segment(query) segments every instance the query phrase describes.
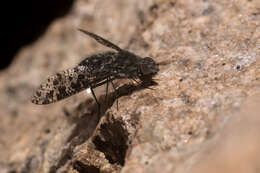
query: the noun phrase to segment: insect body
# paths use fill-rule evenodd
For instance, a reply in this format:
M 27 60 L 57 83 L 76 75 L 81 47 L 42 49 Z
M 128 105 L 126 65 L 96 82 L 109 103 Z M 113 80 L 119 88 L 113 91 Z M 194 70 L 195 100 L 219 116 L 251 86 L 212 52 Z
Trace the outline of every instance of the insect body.
M 36 104 L 47 104 L 55 102 L 63 99 L 73 95 L 85 89 L 90 88 L 95 99 L 98 104 L 97 99 L 92 89 L 95 88 L 106 83 L 111 82 L 115 79 L 125 78 L 134 79 L 141 79 L 144 77 L 148 77 L 152 78 L 158 71 L 158 66 L 153 59 L 148 57 L 142 58 L 128 51 L 122 49 L 105 39 L 97 35 L 84 30 L 78 29 L 82 32 L 93 38 L 97 41 L 103 45 L 111 48 L 117 51 L 115 52 L 110 51 L 99 54 L 96 54 L 88 57 L 80 63 L 76 67 L 59 72 L 52 76 L 48 77 L 46 81 L 42 83 L 35 93 L 32 98 L 32 102 Z

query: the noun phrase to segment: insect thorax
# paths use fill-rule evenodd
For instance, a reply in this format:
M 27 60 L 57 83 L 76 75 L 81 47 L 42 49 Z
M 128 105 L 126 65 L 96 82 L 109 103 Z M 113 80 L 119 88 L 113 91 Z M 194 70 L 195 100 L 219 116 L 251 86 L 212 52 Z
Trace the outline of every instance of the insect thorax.
M 79 65 L 75 68 L 80 71 L 79 72 L 91 75 L 92 76 L 99 76 L 110 75 L 113 64 L 114 59 L 116 58 L 118 53 L 114 52 L 106 52 L 104 53 L 103 53 L 92 55 L 88 57 L 79 63 Z
M 127 51 L 113 52 L 109 51 L 111 52 L 106 52 L 90 56 L 81 62 L 79 64 L 76 68 L 80 73 L 84 73 L 87 75 L 95 76 L 98 78 L 114 77 L 119 78 L 139 78 L 140 76 L 147 75 L 151 75 L 156 74 L 158 70 L 158 67 L 152 58 L 143 58 L 139 57 L 136 55 Z
M 144 58 L 142 58 L 130 52 L 126 51 L 121 51 L 123 52 L 119 52 L 118 57 L 114 63 L 118 73 L 117 76 L 123 78 L 139 78 L 145 76 L 151 76 L 151 77 L 157 73 L 159 69 L 158 70 L 158 66 L 153 59 L 148 57 Z

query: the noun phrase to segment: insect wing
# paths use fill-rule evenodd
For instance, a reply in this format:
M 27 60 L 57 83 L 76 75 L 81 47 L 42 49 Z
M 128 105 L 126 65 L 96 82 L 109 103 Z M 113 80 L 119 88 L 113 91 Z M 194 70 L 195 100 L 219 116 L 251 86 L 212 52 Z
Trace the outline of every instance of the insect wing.
M 122 51 L 122 49 L 117 46 L 109 41 L 93 33 L 86 31 L 87 30 L 77 29 L 80 31 L 94 39 L 101 44 L 105 46 L 109 47 L 118 51 Z
M 64 99 L 77 93 L 89 87 L 89 83 L 94 80 L 91 78 L 78 71 L 76 67 L 72 69 L 68 69 L 64 71 L 58 73 L 52 76 L 48 77 L 46 81 L 42 83 L 38 89 L 36 91 L 31 101 L 36 104 L 48 104 Z

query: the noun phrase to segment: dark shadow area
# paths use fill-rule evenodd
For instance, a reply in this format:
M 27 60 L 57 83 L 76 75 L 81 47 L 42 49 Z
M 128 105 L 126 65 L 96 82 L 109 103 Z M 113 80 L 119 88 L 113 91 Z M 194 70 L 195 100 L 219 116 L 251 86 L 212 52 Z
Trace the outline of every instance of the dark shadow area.
M 98 150 L 105 154 L 106 158 L 109 162 L 109 163 L 114 164 L 124 165 L 126 152 L 128 148 L 128 144 L 129 136 L 128 131 L 124 128 L 125 124 L 124 120 L 118 119 L 120 120 L 111 119 L 113 120 L 108 120 L 100 126 L 99 132 L 100 133 L 93 138 L 93 142 L 97 150 Z
M 106 159 L 112 164 L 124 165 L 125 161 L 126 154 L 128 147 L 128 146 L 131 141 L 129 141 L 129 135 L 127 129 L 125 129 L 125 121 L 122 119 L 114 119 L 113 116 L 111 117 L 106 117 L 106 121 L 100 126 L 99 131 L 97 135 L 93 137 L 93 141 L 92 141 L 96 148 L 98 150 L 105 154 Z M 117 89 L 117 91 L 112 94 L 116 94 L 114 98 L 113 103 L 117 98 L 122 96 L 129 95 L 134 92 L 147 88 L 149 89 L 150 86 L 157 85 L 157 83 L 149 78 L 147 79 L 142 79 L 143 82 L 138 84 L 139 85 L 124 85 Z M 139 116 L 133 116 L 133 120 L 131 121 L 135 124 L 138 124 L 139 120 Z
M 82 163 L 77 161 L 77 163 L 76 161 L 73 165 L 73 168 L 79 172 L 80 173 L 99 173 L 100 171 L 99 169 L 93 166 L 86 166 L 86 165 Z
M 1 7 L 1 12 L 5 11 L 4 16 L 5 16 L 2 22 L 2 37 L 1 41 L 3 46 L 1 49 L 1 57 L 0 70 L 6 68 L 11 62 L 13 58 L 19 50 L 22 47 L 31 43 L 41 36 L 45 31 L 50 23 L 59 17 L 66 15 L 70 10 L 73 4 L 74 0 L 48 0 L 40 1 L 28 0 L 26 1 L 8 1 L 3 5 Z

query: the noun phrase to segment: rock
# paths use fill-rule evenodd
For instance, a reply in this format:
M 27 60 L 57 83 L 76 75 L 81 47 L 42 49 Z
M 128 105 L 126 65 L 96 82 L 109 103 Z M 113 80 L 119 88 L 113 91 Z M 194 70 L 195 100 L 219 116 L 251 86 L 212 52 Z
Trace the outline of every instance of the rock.
M 260 124 L 259 111 L 260 95 L 256 93 L 256 94 L 247 99 L 244 103 L 239 113 L 235 114 L 231 117 L 229 121 L 224 128 L 220 130 L 219 134 L 217 135 L 206 143 L 204 148 L 194 158 L 194 163 L 191 167 L 189 171 L 194 173 L 215 172 L 234 172 L 241 173 L 245 172 L 250 173 L 254 173 L 258 172 L 259 168 L 259 164 L 260 160 L 258 147 L 260 143 L 259 132 L 259 122 Z
M 71 11 L 64 17 L 53 22 L 44 35 L 32 44 L 22 49 L 11 66 L 0 74 L 0 113 L 1 117 L 0 128 L 0 172 L 40 172 L 44 173 L 63 172 L 160 172 L 180 172 L 189 171 L 189 167 L 195 170 L 205 170 L 202 165 L 208 163 L 203 153 L 207 151 L 216 152 L 224 150 L 227 137 L 221 133 L 229 133 L 236 134 L 235 126 L 221 130 L 226 124 L 240 116 L 238 112 L 246 99 L 254 98 L 255 94 L 259 89 L 259 71 L 260 5 L 259 1 L 247 1 L 231 2 L 226 0 L 212 1 L 169 1 L 156 0 L 132 1 L 87 1 L 79 0 L 74 3 Z M 59 102 L 44 106 L 34 105 L 30 101 L 33 92 L 44 79 L 58 71 L 73 67 L 90 54 L 108 50 L 76 30 L 82 28 L 100 35 L 121 47 L 129 50 L 143 57 L 149 56 L 159 63 L 160 71 L 155 77 L 155 83 L 151 83 L 148 88 L 127 80 L 115 80 L 120 95 L 118 99 L 119 105 L 117 110 L 116 93 L 112 91 L 108 94 L 109 102 L 105 101 L 104 86 L 95 90 L 102 105 L 101 112 L 102 117 L 97 116 L 97 107 L 94 100 L 86 91 Z M 208 143 L 217 137 L 222 147 L 219 151 Z M 257 141 L 253 141 L 254 137 L 247 137 L 249 143 L 241 146 L 247 146 L 252 142 L 256 147 Z M 233 153 L 240 153 L 235 147 Z M 214 164 L 208 169 L 215 170 Z M 249 151 L 244 147 L 240 150 Z M 220 153 L 218 158 L 224 157 Z M 253 159 L 258 160 L 256 155 Z

